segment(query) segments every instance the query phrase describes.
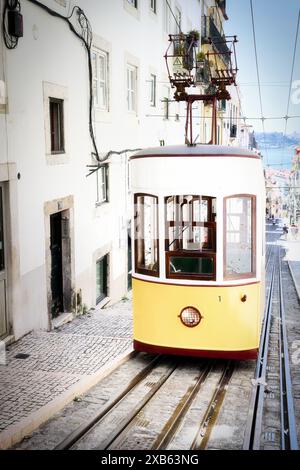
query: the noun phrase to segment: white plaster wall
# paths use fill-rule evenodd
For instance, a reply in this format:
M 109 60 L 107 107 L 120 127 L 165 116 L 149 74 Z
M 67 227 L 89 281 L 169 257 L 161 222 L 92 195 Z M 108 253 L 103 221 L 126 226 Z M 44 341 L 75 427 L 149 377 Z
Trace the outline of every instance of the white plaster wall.
M 11 316 L 16 339 L 34 328 L 47 328 L 48 324 L 46 283 L 44 202 L 74 195 L 74 253 L 76 290 L 82 288 L 83 302 L 90 306 L 94 304 L 94 253 L 102 247 L 110 247 L 110 296 L 114 302 L 126 292 L 127 234 L 128 193 L 125 178 L 125 157 L 111 156 L 109 169 L 110 189 L 110 201 L 96 208 L 96 175 L 87 178 L 87 164 L 91 163 L 91 145 L 88 130 L 88 81 L 86 52 L 79 40 L 72 34 L 66 24 L 25 0 L 21 3 L 24 26 L 24 37 L 19 40 L 18 47 L 12 51 L 4 49 L 2 35 L 0 42 L 0 75 L 5 73 L 8 96 L 7 131 L 5 127 L 5 115 L 0 114 L 0 162 L 16 163 L 16 171 L 22 176 L 11 185 L 13 206 L 13 226 L 16 231 L 14 238 L 19 243 L 13 248 L 18 260 L 18 267 L 13 274 L 13 298 Z M 104 155 L 108 151 L 157 145 L 162 138 L 167 144 L 184 142 L 184 117 L 177 123 L 173 117 L 166 121 L 160 116 L 147 116 L 148 114 L 162 115 L 162 87 L 166 84 L 166 71 L 163 56 L 168 45 L 167 35 L 164 31 L 164 1 L 158 0 L 157 17 L 151 14 L 148 1 L 140 0 L 139 19 L 129 13 L 121 0 L 90 0 L 68 1 L 65 9 L 52 0 L 44 0 L 45 4 L 65 15 L 69 14 L 75 3 L 83 8 L 92 25 L 94 33 L 110 44 L 110 111 L 101 115 L 95 126 L 99 151 Z M 44 81 L 67 89 L 67 163 L 52 165 L 47 164 L 45 142 L 43 88 Z M 125 69 L 126 59 L 133 55 L 139 62 L 138 97 L 138 113 L 130 116 L 126 109 L 126 92 Z M 182 30 L 200 27 L 201 14 L 199 0 L 176 0 L 182 11 Z M 157 72 L 157 107 L 149 107 L 149 81 L 150 69 Z M 170 116 L 178 112 L 184 115 L 184 105 L 170 104 Z M 175 1 L 170 1 L 174 9 Z

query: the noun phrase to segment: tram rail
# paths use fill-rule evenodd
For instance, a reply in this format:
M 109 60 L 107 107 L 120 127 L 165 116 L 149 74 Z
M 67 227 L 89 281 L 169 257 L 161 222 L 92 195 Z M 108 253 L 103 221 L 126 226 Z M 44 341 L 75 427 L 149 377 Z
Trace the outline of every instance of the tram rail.
M 163 362 L 164 356 L 156 356 L 148 365 L 133 378 L 127 387 L 113 399 L 92 419 L 79 427 L 56 446 L 55 450 L 65 450 L 75 448 L 81 448 L 81 440 L 85 440 L 89 448 L 101 450 L 122 448 L 122 444 L 127 440 L 131 441 L 131 434 L 134 427 L 139 422 L 139 415 L 152 399 L 162 400 L 159 396 L 159 392 L 163 386 L 171 377 L 185 359 L 177 358 L 169 362 L 154 384 L 148 376 Z M 194 383 L 189 385 L 183 397 L 178 398 L 178 402 L 172 413 L 164 423 L 160 423 L 160 427 L 153 437 L 151 449 L 167 449 L 184 423 L 184 419 L 192 407 L 195 399 L 201 400 L 201 389 L 210 375 L 214 373 L 215 387 L 210 392 L 210 399 L 199 419 L 199 427 L 190 444 L 190 449 L 205 449 L 225 397 L 228 385 L 234 371 L 234 361 L 229 360 L 222 362 L 212 359 L 201 361 L 198 376 Z M 95 436 L 89 436 L 90 433 L 97 433 L 97 426 L 103 426 L 103 420 L 108 419 L 112 421 L 117 421 L 114 412 L 124 399 L 138 387 L 145 379 L 150 385 L 150 390 L 132 406 L 128 413 L 124 413 L 121 419 L 118 419 L 113 431 L 103 437 L 100 430 L 97 445 L 95 445 Z
M 113 399 L 97 414 L 90 420 L 84 423 L 70 434 L 61 442 L 55 447 L 55 450 L 67 450 L 71 448 L 74 443 L 78 441 L 81 437 L 85 435 L 105 416 L 115 408 L 123 399 L 125 397 L 152 371 L 159 360 L 161 356 L 156 356 L 153 360 L 132 379 L 126 388 Z
M 279 282 L 280 316 L 280 333 L 279 337 L 280 353 L 280 392 L 281 402 L 281 446 L 283 450 L 297 450 L 298 448 L 294 406 L 292 392 L 292 385 L 289 358 L 289 354 L 287 334 L 285 309 L 283 297 L 281 259 L 281 250 L 279 247 L 278 254 Z
M 272 259 L 272 266 L 270 272 L 270 283 L 261 335 L 261 339 L 257 363 L 254 379 L 254 384 L 251 396 L 248 416 L 243 446 L 244 450 L 259 450 L 261 445 L 262 426 L 265 394 L 266 386 L 266 379 L 268 363 L 268 354 L 270 338 L 272 310 L 273 302 L 273 292 L 276 287 L 276 278 L 278 283 L 279 295 L 279 322 L 280 326 L 279 343 L 280 369 L 280 422 L 281 444 L 282 449 L 294 450 L 298 449 L 294 410 L 292 392 L 292 386 L 289 362 L 289 356 L 286 327 L 284 302 L 283 301 L 282 281 L 281 268 L 281 248 L 278 246 L 274 246 L 271 253 Z

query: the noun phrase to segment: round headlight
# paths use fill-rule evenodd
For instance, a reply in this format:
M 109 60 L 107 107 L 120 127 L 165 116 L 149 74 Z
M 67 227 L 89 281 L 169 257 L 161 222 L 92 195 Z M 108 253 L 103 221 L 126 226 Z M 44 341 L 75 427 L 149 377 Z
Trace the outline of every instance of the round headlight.
M 185 307 L 181 312 L 179 316 L 181 320 L 184 325 L 189 327 L 193 327 L 197 326 L 200 322 L 202 317 L 200 313 L 196 308 L 189 306 L 190 307 Z

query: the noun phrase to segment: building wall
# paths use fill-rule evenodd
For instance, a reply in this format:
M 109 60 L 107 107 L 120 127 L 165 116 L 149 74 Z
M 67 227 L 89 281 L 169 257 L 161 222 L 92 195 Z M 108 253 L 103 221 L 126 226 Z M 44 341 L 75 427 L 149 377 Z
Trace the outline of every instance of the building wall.
M 109 202 L 96 206 L 96 174 L 87 177 L 87 165 L 95 163 L 91 156 L 91 144 L 88 129 L 88 106 L 89 90 L 86 50 L 65 22 L 52 16 L 27 0 L 23 0 L 20 5 L 24 23 L 24 36 L 13 51 L 4 48 L 2 33 L 0 41 L 0 80 L 4 81 L 7 89 L 7 104 L 0 109 L 0 176 L 7 188 L 7 210 L 8 308 L 10 331 L 17 338 L 35 328 L 50 328 L 49 295 L 51 269 L 49 265 L 50 215 L 55 212 L 66 212 L 69 218 L 71 263 L 72 309 L 78 309 L 78 302 L 89 307 L 95 306 L 95 263 L 98 258 L 108 253 L 110 262 L 108 283 L 110 302 L 116 301 L 127 292 L 127 229 L 130 197 L 126 178 L 128 154 L 120 156 L 115 155 L 109 158 Z M 80 0 L 75 3 L 83 8 L 92 25 L 95 46 L 105 48 L 109 55 L 109 111 L 94 110 L 95 130 L 99 152 L 102 156 L 111 150 L 120 150 L 159 145 L 160 139 L 168 143 L 184 143 L 184 119 L 175 120 L 175 114 L 184 114 L 184 105 L 170 104 L 170 120 L 164 120 L 161 99 L 169 88 L 163 56 L 168 44 L 165 28 L 165 1 L 157 1 L 157 16 L 151 12 L 147 1 L 139 1 L 139 9 L 136 13 L 126 0 L 112 0 L 108 3 L 104 0 Z M 64 106 L 66 155 L 49 155 L 48 97 L 52 95 L 64 98 Z M 126 62 L 138 66 L 138 104 L 136 113 L 129 113 L 126 108 Z M 182 13 L 182 28 L 200 28 L 200 2 L 196 0 L 170 2 L 173 8 L 180 8 Z M 75 2 L 67 1 L 44 0 L 44 4 L 66 16 L 70 13 Z M 157 73 L 157 107 L 149 106 L 149 74 Z M 170 30 L 176 28 L 170 15 Z

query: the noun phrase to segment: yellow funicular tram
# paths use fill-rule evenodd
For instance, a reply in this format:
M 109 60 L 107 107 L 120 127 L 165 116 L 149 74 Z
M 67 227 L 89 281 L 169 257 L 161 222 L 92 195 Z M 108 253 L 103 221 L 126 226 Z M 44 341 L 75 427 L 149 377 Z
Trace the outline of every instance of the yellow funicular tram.
M 192 103 L 199 99 L 211 101 L 213 113 L 212 138 L 211 143 L 215 143 L 216 119 L 215 109 L 217 100 L 230 98 L 225 86 L 234 82 L 236 70 L 230 63 L 229 71 L 217 74 L 216 91 L 209 95 L 187 95 L 185 89 L 192 81 L 188 65 L 185 79 L 183 74 L 173 76 L 169 73 L 170 81 L 176 88 L 175 99 L 187 101 L 186 145 L 152 148 L 141 151 L 131 158 L 132 189 L 134 200 L 133 227 L 133 290 L 134 348 L 139 351 L 196 356 L 242 359 L 256 359 L 259 345 L 261 312 L 263 308 L 264 238 L 264 181 L 261 157 L 247 149 L 215 145 L 192 145 Z M 171 37 L 172 50 L 183 50 L 182 62 L 193 63 L 191 53 L 195 44 L 181 35 Z M 185 41 L 184 47 L 177 47 L 180 40 Z

